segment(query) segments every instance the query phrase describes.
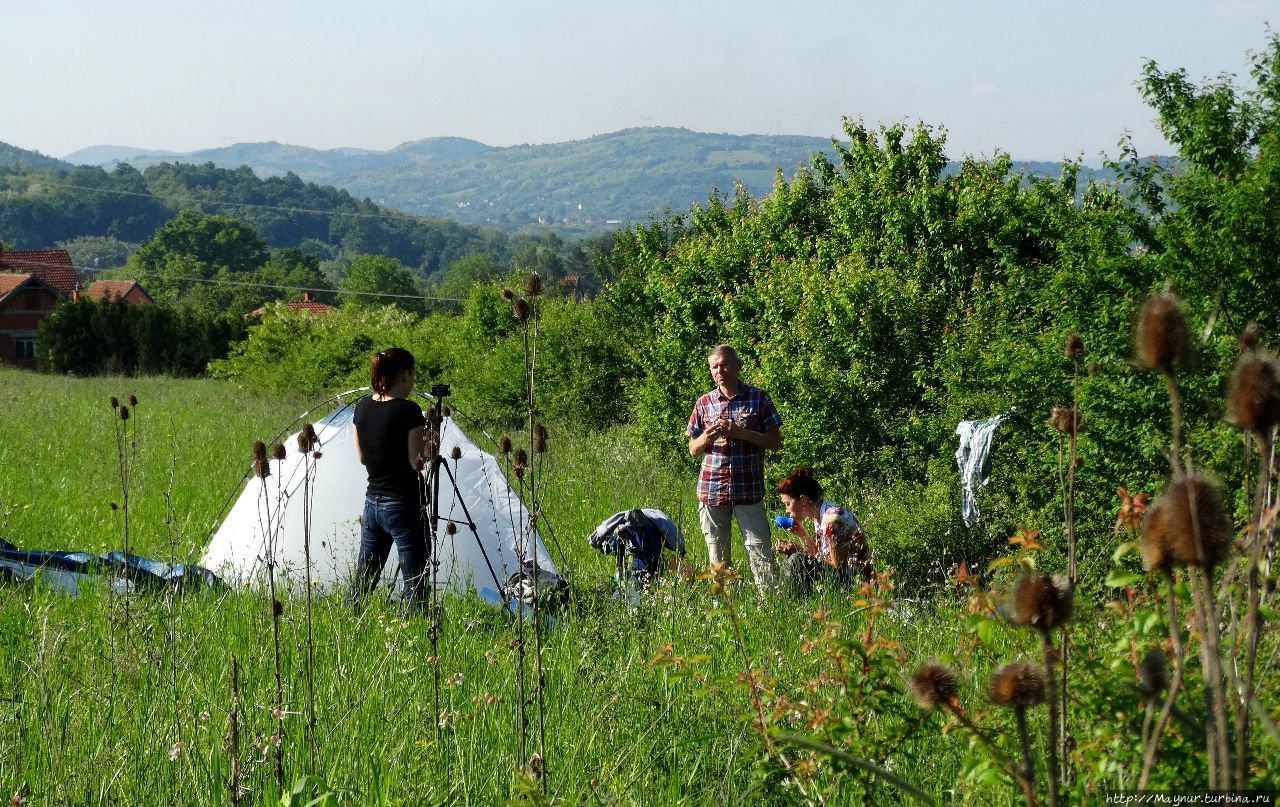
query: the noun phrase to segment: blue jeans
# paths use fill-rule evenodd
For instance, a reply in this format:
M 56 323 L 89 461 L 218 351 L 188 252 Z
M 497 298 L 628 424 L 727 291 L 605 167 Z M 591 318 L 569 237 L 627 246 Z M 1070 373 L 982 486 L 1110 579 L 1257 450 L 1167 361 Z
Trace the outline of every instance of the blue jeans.
M 370 493 L 366 495 L 365 507 L 361 522 L 361 539 L 352 596 L 353 603 L 375 588 L 385 565 L 393 542 L 397 548 L 404 586 L 405 597 L 409 610 L 420 610 L 426 606 L 427 562 L 430 556 L 430 547 L 420 504 L 416 501 Z

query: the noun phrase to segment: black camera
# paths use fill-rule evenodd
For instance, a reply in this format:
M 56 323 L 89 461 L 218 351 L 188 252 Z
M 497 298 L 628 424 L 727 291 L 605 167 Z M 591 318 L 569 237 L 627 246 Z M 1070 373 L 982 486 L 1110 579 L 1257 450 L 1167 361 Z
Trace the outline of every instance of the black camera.
M 433 397 L 440 398 L 448 396 L 452 393 L 449 385 L 444 383 L 434 383 L 429 390 L 429 394 Z

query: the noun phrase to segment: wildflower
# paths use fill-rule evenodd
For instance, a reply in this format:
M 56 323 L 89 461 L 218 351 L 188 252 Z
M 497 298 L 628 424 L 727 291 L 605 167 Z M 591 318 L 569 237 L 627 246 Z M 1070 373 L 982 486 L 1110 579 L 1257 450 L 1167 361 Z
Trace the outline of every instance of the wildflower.
M 911 689 L 914 699 L 921 708 L 931 710 L 951 704 L 958 694 L 958 682 L 953 672 L 947 667 L 937 662 L 929 662 L 918 668 L 911 677 Z
M 260 460 L 265 461 L 267 456 L 267 452 L 265 444 L 260 440 L 258 440 L 253 443 L 252 450 L 252 456 L 255 461 Z
M 1230 550 L 1233 536 L 1232 525 L 1224 509 L 1220 493 L 1216 485 L 1203 475 L 1193 475 L 1170 482 L 1157 500 L 1146 511 L 1140 545 L 1144 566 L 1147 570 L 1166 569 L 1176 565 L 1201 566 L 1211 568 L 1223 560 Z
M 547 444 L 548 433 L 544 424 L 539 423 L 535 426 L 534 435 L 533 446 L 535 453 L 545 453 Z
M 1261 435 L 1269 435 L 1271 431 L 1280 421 L 1280 361 L 1275 356 L 1251 350 L 1239 359 L 1232 374 L 1228 399 L 1228 411 L 1233 424 Z
M 127 421 L 129 418 L 129 408 L 126 406 L 121 406 L 118 411 L 119 412 L 119 416 L 122 421 Z
M 513 461 L 516 466 L 526 466 L 528 462 L 528 455 L 526 450 L 522 448 L 519 448 L 514 451 Z
M 1051 412 L 1051 416 L 1048 422 L 1058 432 L 1064 434 L 1078 433 L 1082 424 L 1082 420 L 1079 411 L 1073 407 L 1066 407 L 1054 406 Z
M 522 324 L 526 323 L 531 313 L 532 309 L 528 301 L 523 298 L 517 298 L 513 303 L 513 312 L 518 322 Z
M 183 742 L 175 742 L 171 748 L 168 756 L 170 761 L 176 761 L 179 757 L 184 747 Z
M 1173 295 L 1166 293 L 1150 297 L 1143 306 L 1137 336 L 1139 358 L 1146 367 L 1168 371 L 1185 361 L 1190 353 L 1191 347 L 1188 326 L 1177 300 Z
M 119 402 L 116 396 L 111 396 L 109 399 L 109 403 L 114 412 L 119 406 Z
M 1065 355 L 1074 360 L 1083 357 L 1085 353 L 1085 347 L 1082 339 L 1079 334 L 1073 332 L 1067 338 L 1065 345 Z
M 456 461 L 461 459 L 462 455 L 462 451 L 460 446 L 455 445 L 452 450 L 451 455 L 451 459 Z
M 510 437 L 504 434 L 499 441 L 499 450 L 501 454 L 506 455 L 510 453 L 512 449 L 512 442 Z
M 1139 685 L 1143 692 L 1149 695 L 1155 695 L 1165 690 L 1169 684 L 1167 666 L 1164 652 L 1159 647 L 1154 647 L 1145 654 L 1138 671 Z
M 1242 352 L 1248 352 L 1257 348 L 1259 337 L 1259 330 L 1257 322 L 1250 320 L 1242 331 L 1238 339 L 1238 346 Z
M 319 440 L 312 423 L 308 422 L 303 427 L 298 436 L 298 450 L 303 453 L 309 452 L 319 444 Z
M 525 278 L 525 293 L 529 296 L 537 296 L 541 290 L 541 281 L 537 272 L 532 272 Z
M 991 700 L 998 705 L 1023 708 L 1043 703 L 1045 699 L 1045 681 L 1037 665 L 1025 663 L 1007 663 L 998 668 L 992 676 L 991 685 Z
M 137 407 L 138 400 L 134 394 L 130 394 L 128 400 L 129 406 L 133 407 Z
M 454 535 L 457 531 L 457 527 L 455 523 L 451 522 L 446 524 L 445 530 L 446 534 L 450 535 Z
M 1014 587 L 1012 606 L 1012 621 L 1019 625 L 1030 626 L 1046 632 L 1059 627 L 1071 619 L 1073 607 L 1073 589 L 1064 576 L 1054 576 L 1041 572 L 1031 572 L 1022 576 Z
M 287 457 L 286 447 L 281 443 L 277 442 L 272 445 L 272 454 L 273 458 L 279 461 L 283 461 Z

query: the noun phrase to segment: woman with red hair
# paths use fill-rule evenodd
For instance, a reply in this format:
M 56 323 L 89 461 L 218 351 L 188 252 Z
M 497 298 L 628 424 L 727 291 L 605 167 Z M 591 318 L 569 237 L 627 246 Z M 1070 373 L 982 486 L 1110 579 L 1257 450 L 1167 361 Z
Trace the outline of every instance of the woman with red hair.
M 778 525 L 791 531 L 799 539 L 782 541 L 776 548 L 777 553 L 789 556 L 784 563 L 784 574 L 798 590 L 804 591 L 816 579 L 831 573 L 843 581 L 858 580 L 871 582 L 873 573 L 867 542 L 858 519 L 848 510 L 824 498 L 823 488 L 814 477 L 812 469 L 801 465 L 779 482 L 775 488 L 786 510 L 786 517 L 779 517 Z

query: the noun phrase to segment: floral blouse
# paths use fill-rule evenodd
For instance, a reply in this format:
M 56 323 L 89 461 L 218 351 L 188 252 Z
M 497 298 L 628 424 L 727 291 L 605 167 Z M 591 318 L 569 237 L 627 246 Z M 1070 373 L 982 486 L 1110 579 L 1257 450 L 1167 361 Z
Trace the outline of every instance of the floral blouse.
M 825 499 L 820 505 L 818 521 L 808 521 L 808 536 L 803 535 L 794 526 L 792 530 L 803 539 L 806 554 L 820 559 L 842 571 L 869 581 L 873 576 L 868 545 L 859 521 L 850 511 Z

